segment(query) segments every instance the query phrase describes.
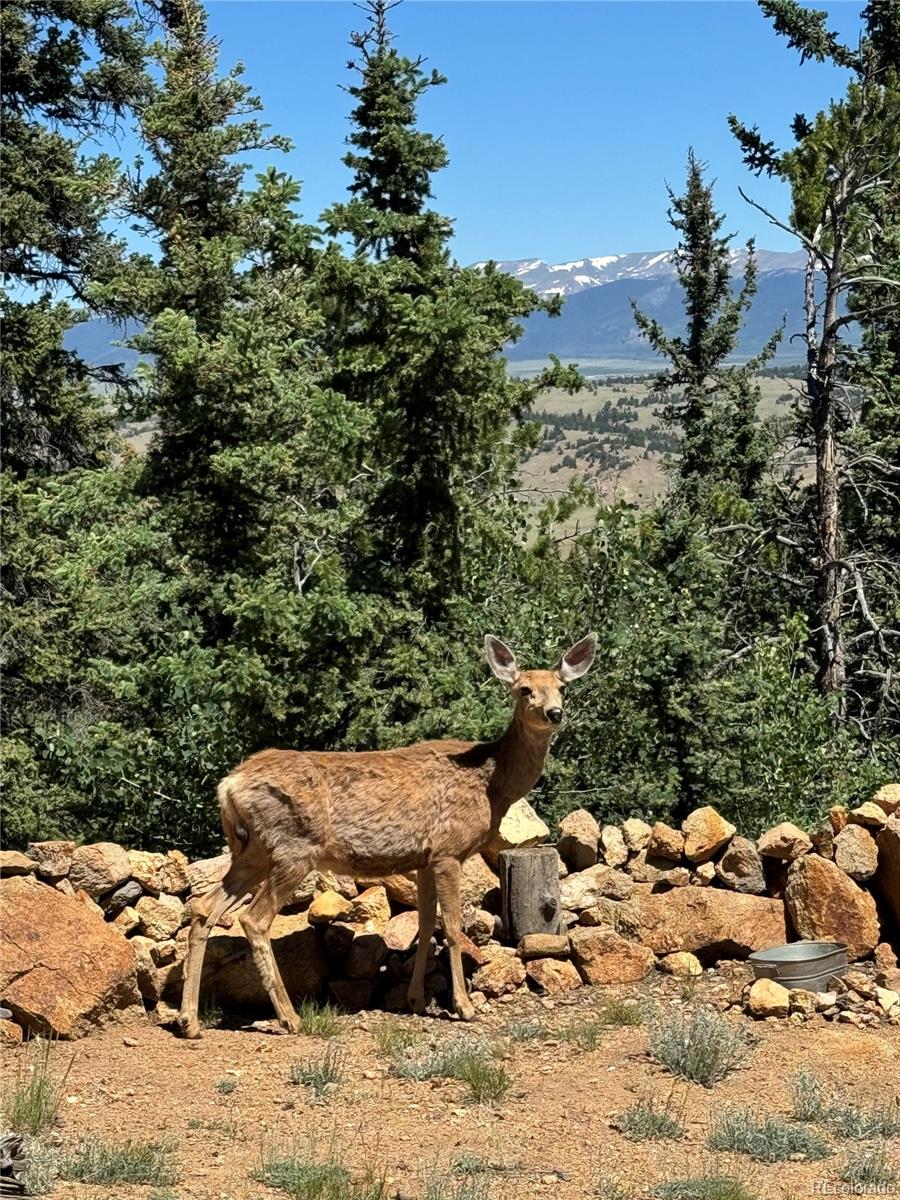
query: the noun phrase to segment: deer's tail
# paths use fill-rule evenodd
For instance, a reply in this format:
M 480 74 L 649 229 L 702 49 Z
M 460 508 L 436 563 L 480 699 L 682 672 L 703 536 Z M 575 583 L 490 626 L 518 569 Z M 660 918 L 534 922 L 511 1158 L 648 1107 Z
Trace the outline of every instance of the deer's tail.
M 237 857 L 248 845 L 250 838 L 250 833 L 239 812 L 235 793 L 240 791 L 238 781 L 229 775 L 220 783 L 217 790 L 222 826 L 233 858 Z

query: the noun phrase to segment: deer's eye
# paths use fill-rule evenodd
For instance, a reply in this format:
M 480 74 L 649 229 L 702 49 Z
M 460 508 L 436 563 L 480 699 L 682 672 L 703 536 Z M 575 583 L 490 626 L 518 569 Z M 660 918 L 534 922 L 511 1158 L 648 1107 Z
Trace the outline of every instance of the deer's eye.
M 520 695 L 526 698 L 532 696 L 532 690 L 528 687 L 522 687 L 520 690 Z

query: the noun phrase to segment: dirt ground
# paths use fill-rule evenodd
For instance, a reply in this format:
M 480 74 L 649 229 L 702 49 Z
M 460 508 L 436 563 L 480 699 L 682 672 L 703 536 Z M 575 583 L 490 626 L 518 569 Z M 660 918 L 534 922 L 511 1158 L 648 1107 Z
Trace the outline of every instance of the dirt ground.
M 704 1172 L 739 1176 L 759 1200 L 819 1194 L 830 1185 L 836 1188 L 852 1142 L 831 1138 L 836 1153 L 823 1161 L 762 1165 L 745 1156 L 711 1152 L 706 1145 L 712 1118 L 729 1104 L 788 1116 L 793 1073 L 805 1065 L 840 1098 L 866 1104 L 900 1095 L 900 1027 L 862 1030 L 817 1019 L 806 1026 L 729 1016 L 758 1038 L 741 1069 L 710 1089 L 675 1080 L 649 1055 L 645 1027 L 608 1025 L 591 1051 L 558 1039 L 509 1043 L 501 1031 L 512 1020 L 539 1019 L 552 1030 L 589 1019 L 609 995 L 638 996 L 639 988 L 587 988 L 554 1003 L 528 995 L 496 1003 L 466 1030 L 507 1048 L 512 1088 L 495 1108 L 472 1103 L 462 1082 L 446 1080 L 416 1082 L 392 1077 L 371 1033 L 381 1021 L 397 1022 L 437 1040 L 458 1037 L 463 1029 L 455 1020 L 370 1013 L 343 1016 L 337 1037 L 344 1059 L 342 1080 L 324 1102 L 312 1102 L 306 1088 L 289 1082 L 292 1062 L 322 1057 L 324 1041 L 310 1036 L 280 1036 L 250 1028 L 209 1029 L 200 1042 L 179 1041 L 168 1029 L 146 1025 L 117 1026 L 75 1044 L 54 1047 L 57 1070 L 73 1056 L 54 1140 L 69 1146 L 87 1132 L 109 1139 L 168 1140 L 175 1144 L 180 1177 L 170 1194 L 181 1200 L 256 1200 L 281 1194 L 252 1179 L 267 1146 L 307 1148 L 311 1138 L 322 1155 L 333 1153 L 354 1173 L 373 1167 L 388 1180 L 387 1196 L 415 1200 L 423 1195 L 428 1174 L 443 1174 L 447 1181 L 439 1200 L 460 1195 L 450 1168 L 462 1155 L 475 1155 L 505 1169 L 482 1176 L 491 1200 L 536 1197 L 570 1200 L 591 1197 L 599 1179 L 614 1180 L 625 1193 L 640 1198 L 656 1184 Z M 687 1130 L 681 1141 L 631 1142 L 610 1124 L 638 1098 L 651 1097 L 669 1106 Z M 677 982 L 654 973 L 650 997 L 658 1011 L 722 1000 L 723 985 L 702 980 L 692 998 L 679 999 Z M 51 1195 L 79 1200 L 144 1200 L 154 1194 L 153 1186 L 92 1186 L 60 1182 Z M 26 1051 L 4 1051 L 4 1077 L 10 1078 Z M 894 1166 L 900 1169 L 900 1143 L 890 1146 Z M 222 1079 L 237 1080 L 229 1095 L 219 1090 Z

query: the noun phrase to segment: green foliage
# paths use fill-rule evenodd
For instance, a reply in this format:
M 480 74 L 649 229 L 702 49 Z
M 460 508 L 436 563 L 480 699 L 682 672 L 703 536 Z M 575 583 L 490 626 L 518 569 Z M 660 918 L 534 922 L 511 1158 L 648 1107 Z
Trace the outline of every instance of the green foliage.
M 732 1176 L 700 1175 L 695 1177 L 665 1182 L 653 1188 L 651 1194 L 657 1200 L 755 1200 L 754 1196 L 742 1181 Z
M 831 1149 L 823 1139 L 800 1125 L 772 1115 L 761 1116 L 752 1110 L 727 1110 L 717 1119 L 709 1139 L 709 1148 L 747 1154 L 755 1160 L 769 1163 L 793 1160 L 798 1157 L 808 1160 L 820 1159 L 832 1154 Z
M 649 1027 L 649 1046 L 651 1055 L 665 1066 L 673 1075 L 710 1087 L 722 1080 L 738 1068 L 748 1052 L 751 1045 L 746 1034 L 717 1014 L 698 1009 L 690 1014 L 676 1013 L 658 1017 Z
M 120 1143 L 104 1143 L 99 1137 L 91 1136 L 80 1140 L 74 1153 L 62 1160 L 59 1170 L 60 1178 L 92 1184 L 143 1184 L 170 1185 L 177 1182 L 178 1174 L 173 1158 L 173 1147 L 169 1144 L 135 1141 L 130 1140 Z
M 43 1133 L 56 1122 L 63 1089 L 72 1061 L 71 1059 L 61 1078 L 54 1078 L 53 1041 L 38 1038 L 32 1040 L 24 1057 L 20 1060 L 15 1075 L 6 1082 L 3 1091 L 3 1111 L 9 1127 L 16 1132 L 33 1136 Z
M 872 1185 L 889 1185 L 897 1182 L 898 1173 L 892 1166 L 886 1145 L 881 1144 L 875 1146 L 860 1148 L 852 1151 L 848 1154 L 846 1162 L 841 1174 L 841 1180 L 845 1183 L 861 1186 Z
M 684 1127 L 670 1114 L 668 1102 L 665 1107 L 659 1107 L 653 1097 L 638 1100 L 616 1119 L 614 1125 L 623 1135 L 631 1140 L 653 1140 L 678 1139 L 684 1136 Z
M 383 1178 L 370 1170 L 363 1179 L 353 1180 L 350 1173 L 333 1152 L 324 1157 L 317 1156 L 314 1145 L 310 1144 L 304 1150 L 295 1146 L 286 1148 L 264 1148 L 259 1166 L 252 1177 L 270 1188 L 285 1192 L 294 1200 L 387 1200 L 387 1186 Z
M 329 1043 L 321 1057 L 292 1063 L 290 1075 L 290 1083 L 298 1085 L 305 1085 L 315 1100 L 322 1100 L 339 1085 L 343 1077 L 344 1055 L 338 1044 Z

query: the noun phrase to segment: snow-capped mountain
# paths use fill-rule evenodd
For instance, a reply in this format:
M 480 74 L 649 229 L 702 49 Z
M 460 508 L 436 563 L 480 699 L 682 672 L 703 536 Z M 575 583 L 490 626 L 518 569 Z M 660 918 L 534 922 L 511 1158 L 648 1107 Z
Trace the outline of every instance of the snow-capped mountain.
M 543 296 L 558 294 L 565 296 L 576 294 L 590 288 L 622 280 L 668 279 L 675 276 L 673 252 L 664 250 L 584 258 L 567 263 L 550 264 L 540 259 L 506 260 L 495 263 L 500 270 L 514 276 Z M 757 261 L 760 274 L 784 270 L 795 271 L 803 269 L 805 253 L 768 251 L 757 251 Z M 746 250 L 735 249 L 730 252 L 734 272 L 741 275 L 747 256 Z M 476 268 L 484 268 L 486 262 L 475 263 Z

